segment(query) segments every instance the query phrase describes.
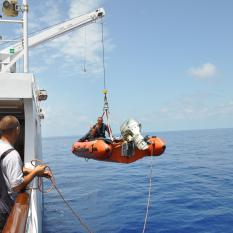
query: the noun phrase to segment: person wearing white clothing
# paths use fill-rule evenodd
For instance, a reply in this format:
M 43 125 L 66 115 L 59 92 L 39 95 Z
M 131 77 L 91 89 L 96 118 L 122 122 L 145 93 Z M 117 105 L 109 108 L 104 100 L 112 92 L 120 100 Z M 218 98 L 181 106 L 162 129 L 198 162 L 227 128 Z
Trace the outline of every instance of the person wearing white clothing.
M 18 152 L 14 149 L 14 145 L 15 145 L 19 137 L 20 131 L 20 124 L 17 118 L 13 116 L 4 116 L 0 121 L 0 233 L 2 232 L 8 216 L 14 203 L 15 198 L 19 192 L 26 188 L 27 185 L 37 176 L 43 176 L 48 178 L 51 176 L 50 172 L 45 170 L 46 166 L 44 165 L 38 165 L 34 170 L 24 168 L 21 158 Z

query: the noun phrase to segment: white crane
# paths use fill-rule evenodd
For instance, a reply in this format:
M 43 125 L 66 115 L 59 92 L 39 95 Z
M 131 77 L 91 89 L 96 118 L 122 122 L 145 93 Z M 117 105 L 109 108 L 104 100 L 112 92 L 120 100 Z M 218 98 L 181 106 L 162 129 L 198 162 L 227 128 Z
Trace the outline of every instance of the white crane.
M 73 30 L 94 22 L 102 17 L 106 14 L 102 8 L 92 12 L 56 25 L 39 32 L 33 36 L 28 36 L 28 10 L 30 9 L 28 5 L 28 0 L 21 0 L 22 4 L 18 5 L 17 0 L 3 0 L 2 8 L 5 16 L 10 17 L 14 17 L 23 14 L 22 19 L 12 20 L 0 18 L 0 23 L 15 23 L 20 24 L 23 28 L 23 37 L 20 41 L 12 42 L 12 45 L 0 50 L 0 118 L 7 115 L 14 115 L 19 119 L 21 126 L 21 131 L 19 143 L 19 147 L 24 163 L 30 168 L 32 160 L 42 160 L 42 154 L 41 121 L 44 117 L 40 102 L 47 99 L 47 92 L 38 88 L 34 74 L 28 72 L 28 49 L 41 44 L 47 41 L 63 35 Z M 6 226 L 5 231 L 13 233 L 42 233 L 43 229 L 42 225 L 43 203 L 42 193 L 37 189 L 30 189 L 30 196 L 25 193 L 20 193 L 21 197 L 17 201 L 13 208 Z M 23 73 L 16 73 L 16 63 L 22 56 L 24 62 Z M 34 187 L 39 183 L 35 178 L 31 186 Z M 41 1 L 41 5 L 45 0 Z
M 60 36 L 75 29 L 80 28 L 94 22 L 99 19 L 105 16 L 105 12 L 103 8 L 100 8 L 95 11 L 89 13 L 69 20 L 51 27 L 42 31 L 35 35 L 28 38 L 28 47 L 31 48 L 36 46 L 42 44 L 42 43 Z M 11 72 L 15 72 L 15 64 L 24 54 L 24 49 L 23 42 L 18 42 L 0 51 L 0 73 Z M 0 22 L 2 21 L 3 22 L 8 23 L 7 20 L 0 20 Z

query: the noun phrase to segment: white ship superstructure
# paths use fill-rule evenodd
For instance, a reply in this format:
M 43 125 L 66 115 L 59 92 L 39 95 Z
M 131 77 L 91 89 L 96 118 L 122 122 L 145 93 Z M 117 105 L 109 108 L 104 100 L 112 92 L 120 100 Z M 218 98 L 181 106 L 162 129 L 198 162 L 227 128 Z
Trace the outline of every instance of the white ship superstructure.
M 101 8 L 88 14 L 75 18 L 49 28 L 31 37 L 28 37 L 28 9 L 27 0 L 23 0 L 22 5 L 18 5 L 16 0 L 3 1 L 3 8 L 7 16 L 15 16 L 22 12 L 24 18 L 15 20 L 7 19 L 1 19 L 0 23 L 14 23 L 22 25 L 23 29 L 23 38 L 18 42 L 7 47 L 0 51 L 0 118 L 6 115 L 14 115 L 19 119 L 21 126 L 21 133 L 19 142 L 16 149 L 18 150 L 24 163 L 29 164 L 32 159 L 42 159 L 41 130 L 41 121 L 44 117 L 40 105 L 40 100 L 47 100 L 47 93 L 43 90 L 39 90 L 36 84 L 36 80 L 34 74 L 30 73 L 28 57 L 28 50 L 42 43 L 55 38 L 73 30 L 94 22 L 105 15 L 105 11 Z M 4 232 L 19 233 L 23 232 L 34 233 L 42 233 L 43 202 L 42 193 L 37 190 L 31 190 L 26 201 L 22 198 L 25 202 L 15 206 L 17 212 L 14 217 L 14 224 L 7 222 L 11 230 Z M 17 63 L 23 56 L 24 68 L 22 73 L 16 73 Z M 33 187 L 37 187 L 37 178 L 33 182 Z

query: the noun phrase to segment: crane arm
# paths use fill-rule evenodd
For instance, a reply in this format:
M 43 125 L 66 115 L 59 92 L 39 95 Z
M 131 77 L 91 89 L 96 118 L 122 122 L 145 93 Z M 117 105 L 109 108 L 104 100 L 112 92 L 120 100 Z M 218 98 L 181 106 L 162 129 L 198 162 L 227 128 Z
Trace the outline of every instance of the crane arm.
M 56 25 L 44 30 L 35 35 L 28 38 L 28 44 L 29 48 L 31 48 L 50 40 L 63 35 L 71 31 L 82 27 L 94 22 L 99 19 L 103 17 L 104 17 L 105 13 L 104 9 L 102 8 L 97 9 L 97 10 L 87 14 L 77 17 Z M 10 69 L 18 59 L 22 57 L 23 53 L 22 54 L 23 49 L 23 45 L 22 41 L 12 45 L 0 51 L 0 56 L 1 54 L 4 59 L 2 61 L 3 64 L 6 63 L 6 65 L 2 67 L 2 68 L 1 72 L 5 72 L 5 71 Z M 10 57 L 10 62 L 6 62 L 9 61 L 9 60 Z M 14 51 L 13 55 L 12 51 Z

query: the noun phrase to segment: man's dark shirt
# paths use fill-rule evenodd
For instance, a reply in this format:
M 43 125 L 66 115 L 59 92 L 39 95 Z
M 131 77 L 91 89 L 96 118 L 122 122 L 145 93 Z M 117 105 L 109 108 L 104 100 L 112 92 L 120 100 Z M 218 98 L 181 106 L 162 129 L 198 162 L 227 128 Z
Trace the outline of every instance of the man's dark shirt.
M 92 134 L 90 130 L 88 133 L 78 140 L 81 142 L 83 142 L 87 140 L 88 141 L 94 140 L 94 138 L 95 138 Z
M 102 123 L 101 127 L 97 129 L 95 137 L 98 138 L 106 138 L 105 131 L 108 129 L 106 124 Z
M 105 131 L 108 129 L 106 124 L 102 123 L 101 127 L 96 130 L 95 135 L 93 135 L 91 130 L 85 135 L 80 139 L 79 140 L 80 142 L 89 141 L 93 140 L 97 138 L 106 138 Z M 94 125 L 93 128 L 95 127 Z

